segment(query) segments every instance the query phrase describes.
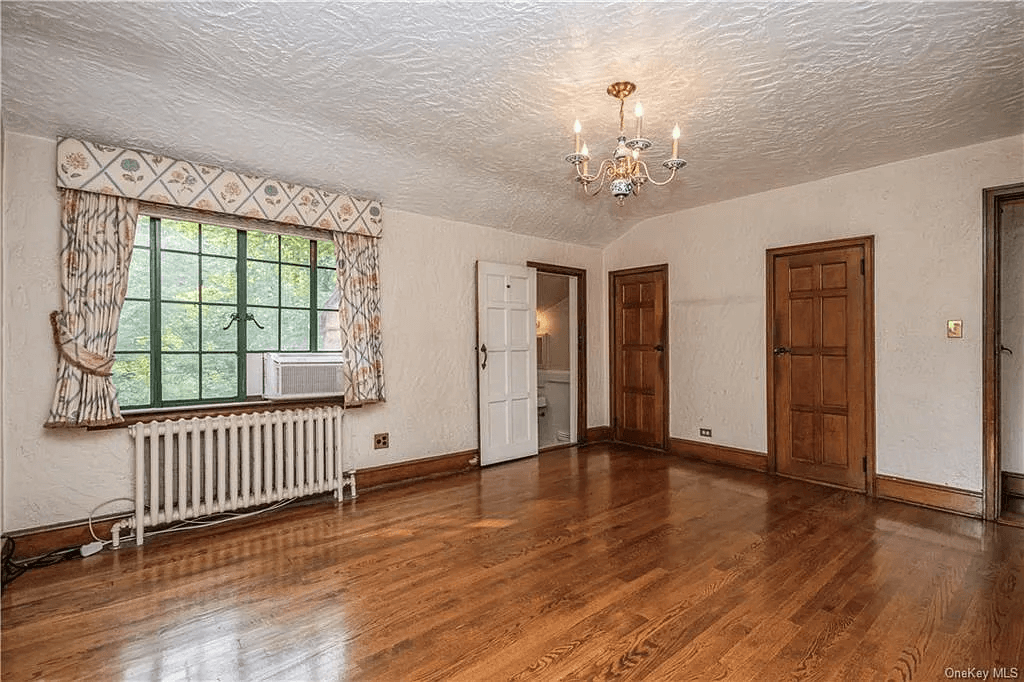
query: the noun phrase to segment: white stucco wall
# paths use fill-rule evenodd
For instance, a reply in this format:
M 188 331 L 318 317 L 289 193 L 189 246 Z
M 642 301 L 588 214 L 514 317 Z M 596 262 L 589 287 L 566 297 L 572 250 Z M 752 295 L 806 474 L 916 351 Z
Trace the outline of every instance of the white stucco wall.
M 384 315 L 383 326 L 388 403 L 351 410 L 346 417 L 346 430 L 358 469 L 472 449 L 477 446 L 475 355 L 475 263 L 477 259 L 513 263 L 533 260 L 588 269 L 591 305 L 588 419 L 592 426 L 607 424 L 604 334 L 602 319 L 602 253 L 596 249 L 580 247 L 385 208 L 385 233 L 381 256 Z M 132 492 L 128 431 L 47 430 L 42 427 L 51 402 L 56 357 L 47 315 L 58 306 L 59 209 L 55 178 L 55 141 L 7 132 L 4 154 L 3 219 L 3 271 L 4 347 L 2 378 L 4 459 L 3 474 L 6 529 L 16 530 L 84 518 L 96 504 Z M 390 449 L 372 450 L 372 433 L 390 431 Z
M 875 235 L 876 423 L 878 473 L 977 491 L 981 489 L 982 319 L 982 189 L 1024 179 L 1024 137 L 1019 136 L 958 149 L 705 206 L 645 221 L 604 250 L 607 270 L 668 262 L 670 297 L 670 431 L 672 436 L 696 440 L 700 426 L 712 427 L 716 443 L 762 452 L 767 450 L 765 364 L 765 249 L 859 235 Z M 946 319 L 964 320 L 964 339 L 950 341 L 945 335 Z M 699 163 L 693 163 L 686 172 L 699 174 Z

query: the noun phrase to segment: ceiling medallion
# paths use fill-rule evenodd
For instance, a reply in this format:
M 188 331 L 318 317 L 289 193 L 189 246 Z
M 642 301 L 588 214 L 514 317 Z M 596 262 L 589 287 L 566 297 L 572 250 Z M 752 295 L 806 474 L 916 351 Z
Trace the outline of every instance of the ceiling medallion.
M 636 122 L 636 136 L 627 140 L 624 124 L 624 102 L 636 89 L 636 84 L 629 82 L 615 82 L 606 89 L 609 95 L 619 100 L 620 104 L 619 118 L 620 122 L 618 142 L 611 159 L 603 159 L 598 169 L 594 174 L 587 173 L 590 157 L 586 143 L 581 144 L 581 126 L 579 120 L 574 122 L 575 152 L 566 156 L 565 160 L 575 166 L 578 180 L 591 196 L 596 196 L 607 183 L 619 206 L 623 206 L 625 198 L 631 194 L 638 194 L 641 187 L 648 182 L 656 186 L 664 186 L 674 179 L 678 170 L 686 165 L 686 161 L 678 157 L 678 140 L 681 133 L 677 124 L 672 131 L 672 156 L 661 165 L 671 171 L 667 179 L 659 182 L 651 177 L 646 163 L 640 159 L 640 154 L 652 146 L 652 141 L 643 137 L 643 106 L 638 102 L 635 108 Z M 589 191 L 590 184 L 599 181 L 596 190 Z

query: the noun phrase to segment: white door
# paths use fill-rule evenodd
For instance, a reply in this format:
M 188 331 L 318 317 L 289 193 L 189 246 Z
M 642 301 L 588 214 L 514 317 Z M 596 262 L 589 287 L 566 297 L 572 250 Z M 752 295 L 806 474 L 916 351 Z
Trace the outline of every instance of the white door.
M 538 452 L 536 362 L 536 270 L 528 267 L 477 261 L 478 292 L 478 346 L 477 361 L 478 373 L 481 465 L 487 465 L 534 455 Z

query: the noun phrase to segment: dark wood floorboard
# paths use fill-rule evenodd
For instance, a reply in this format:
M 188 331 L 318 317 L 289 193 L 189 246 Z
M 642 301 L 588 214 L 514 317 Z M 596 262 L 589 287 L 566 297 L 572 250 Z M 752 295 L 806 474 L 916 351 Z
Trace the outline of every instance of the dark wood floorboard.
M 25 573 L 3 594 L 0 672 L 5 680 L 50 679 L 154 680 L 613 680 L 942 680 L 952 671 L 1012 669 L 1024 680 L 1024 530 L 756 473 L 710 465 L 616 445 L 553 451 L 534 458 L 440 479 L 366 493 L 354 501 L 293 507 L 255 520 L 153 539 L 142 549 L 132 547 Z

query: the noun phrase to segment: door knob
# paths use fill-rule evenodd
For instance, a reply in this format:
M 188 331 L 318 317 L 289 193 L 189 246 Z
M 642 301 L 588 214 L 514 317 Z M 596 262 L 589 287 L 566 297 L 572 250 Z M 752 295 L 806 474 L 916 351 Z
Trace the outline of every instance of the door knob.
M 1013 355 L 1013 351 L 1004 345 L 1001 345 L 1000 349 L 1002 353 L 1003 352 L 1010 353 L 1008 354 Z
M 660 352 L 664 351 L 664 347 L 662 344 L 658 344 L 654 346 L 654 350 Z
M 774 355 L 780 355 L 787 354 L 792 352 L 793 349 L 781 346 L 774 349 Z

